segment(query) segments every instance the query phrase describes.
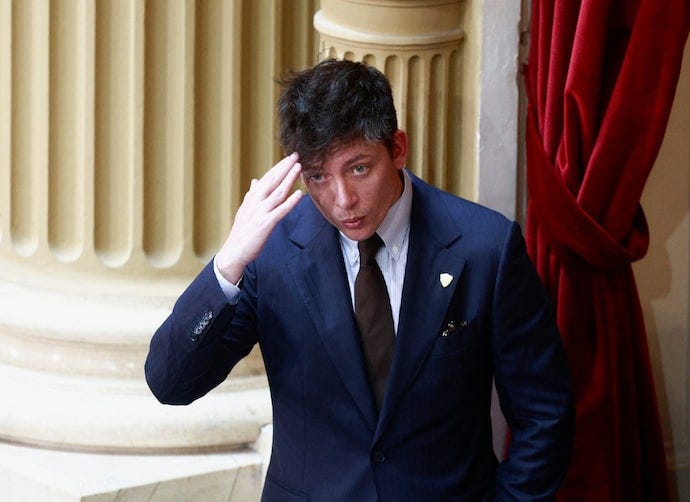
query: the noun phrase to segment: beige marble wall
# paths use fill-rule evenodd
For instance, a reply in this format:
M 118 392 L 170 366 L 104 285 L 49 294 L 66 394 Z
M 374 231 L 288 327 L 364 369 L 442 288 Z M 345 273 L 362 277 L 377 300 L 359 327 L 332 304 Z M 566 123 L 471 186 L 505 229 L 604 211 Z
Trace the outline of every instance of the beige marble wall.
M 690 105 L 690 40 L 686 46 L 681 76 L 667 130 L 659 155 L 644 190 L 642 202 L 650 227 L 651 241 L 647 256 L 634 265 L 647 329 L 662 424 L 669 463 L 673 477 L 674 490 L 679 500 L 690 501 Z

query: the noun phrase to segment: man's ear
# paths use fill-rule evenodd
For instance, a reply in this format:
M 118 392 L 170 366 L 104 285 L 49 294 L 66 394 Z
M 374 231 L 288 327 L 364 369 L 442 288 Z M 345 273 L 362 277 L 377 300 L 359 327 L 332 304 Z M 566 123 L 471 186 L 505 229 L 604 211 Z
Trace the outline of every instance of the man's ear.
M 403 130 L 399 129 L 395 131 L 392 140 L 392 146 L 393 162 L 396 168 L 400 170 L 404 167 L 407 159 L 408 143 L 408 138 L 406 132 Z

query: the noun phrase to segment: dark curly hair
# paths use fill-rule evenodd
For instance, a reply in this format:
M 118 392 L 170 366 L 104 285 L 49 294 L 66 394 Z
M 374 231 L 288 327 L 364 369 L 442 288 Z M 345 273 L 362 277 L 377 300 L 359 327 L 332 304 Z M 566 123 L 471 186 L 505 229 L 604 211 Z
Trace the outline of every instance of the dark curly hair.
M 344 60 L 326 59 L 311 68 L 291 74 L 281 82 L 285 88 L 278 102 L 279 128 L 279 140 L 286 153 L 298 152 L 302 165 L 309 166 L 321 163 L 326 155 L 357 140 L 366 140 L 372 142 L 382 142 L 392 152 L 392 140 L 398 125 L 390 84 L 380 71 L 363 63 Z

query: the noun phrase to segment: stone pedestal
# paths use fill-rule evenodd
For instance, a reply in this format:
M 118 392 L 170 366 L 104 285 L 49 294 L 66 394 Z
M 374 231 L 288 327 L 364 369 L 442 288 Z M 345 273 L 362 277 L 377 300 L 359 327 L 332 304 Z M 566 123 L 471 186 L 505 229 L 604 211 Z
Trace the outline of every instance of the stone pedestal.
M 186 407 L 163 406 L 156 401 L 146 386 L 143 370 L 143 361 L 151 334 L 168 314 L 170 303 L 156 297 L 104 296 L 64 291 L 58 292 L 6 282 L 0 282 L 0 389 L 0 433 L 5 440 L 73 450 L 120 452 L 191 451 L 228 447 L 254 442 L 261 426 L 271 421 L 270 399 L 258 349 L 233 370 L 233 376 L 207 396 Z
M 205 501 L 250 502 L 260 500 L 263 460 L 257 452 L 247 449 L 230 452 L 177 455 L 144 455 L 65 452 L 8 444 L 0 444 L 0 481 L 2 500 L 10 502 L 39 501 L 62 502 L 168 502 Z

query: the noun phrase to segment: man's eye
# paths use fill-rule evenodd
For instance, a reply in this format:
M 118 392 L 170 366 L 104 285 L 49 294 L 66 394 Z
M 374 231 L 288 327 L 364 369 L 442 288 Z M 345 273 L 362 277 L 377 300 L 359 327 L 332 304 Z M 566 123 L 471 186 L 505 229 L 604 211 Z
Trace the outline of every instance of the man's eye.
M 353 168 L 353 172 L 356 174 L 362 174 L 367 171 L 367 167 L 363 165 L 358 165 L 360 166 L 356 166 Z
M 313 174 L 309 176 L 310 181 L 315 182 L 319 182 L 323 180 L 323 175 L 321 174 Z

